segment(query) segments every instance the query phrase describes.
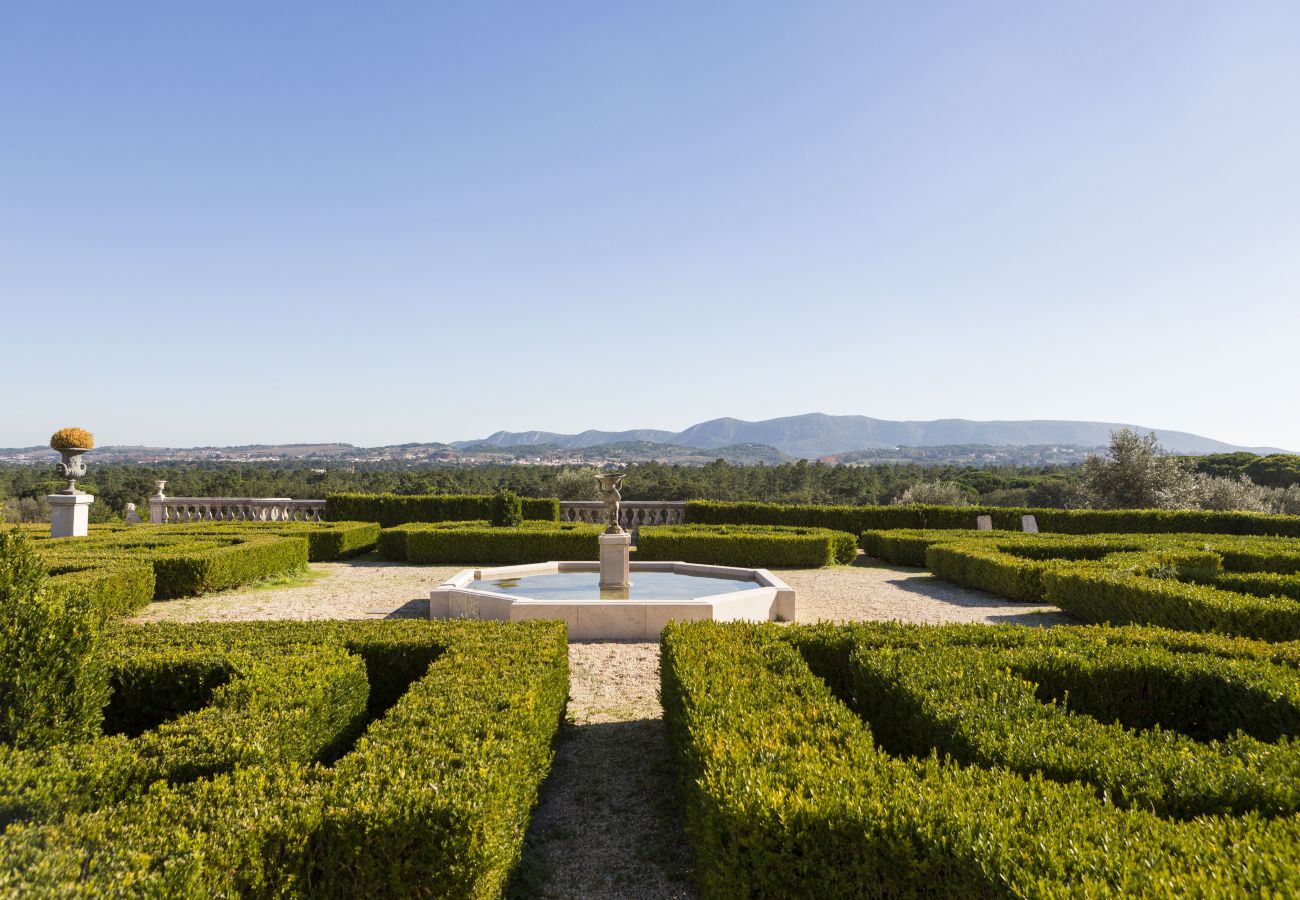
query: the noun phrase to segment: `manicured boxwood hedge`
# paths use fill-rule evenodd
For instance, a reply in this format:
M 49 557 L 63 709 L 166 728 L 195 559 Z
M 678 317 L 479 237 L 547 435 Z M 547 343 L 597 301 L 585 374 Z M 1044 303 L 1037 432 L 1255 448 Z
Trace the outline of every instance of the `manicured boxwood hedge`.
M 851 563 L 857 554 L 857 538 L 853 534 L 820 528 L 769 526 L 732 526 L 682 525 L 678 526 L 644 526 L 638 529 L 636 556 L 638 561 L 677 561 L 728 566 L 757 567 L 819 567 L 839 563 Z
M 1004 896 L 1288 896 L 1300 892 L 1300 828 L 1291 787 L 1274 782 L 1297 750 L 1289 739 L 1275 744 L 1239 737 L 1211 746 L 1086 721 L 1073 729 L 1045 728 L 1071 713 L 1027 711 L 1024 689 L 1005 701 L 993 680 L 959 688 L 966 712 L 984 703 L 969 728 L 989 730 L 976 747 L 1000 762 L 962 751 L 915 756 L 905 747 L 943 739 L 963 727 L 925 677 L 942 679 L 943 668 L 926 668 L 934 653 L 906 666 L 890 667 L 914 650 L 952 649 L 959 671 L 972 645 L 1013 650 L 1040 638 L 1047 642 L 1016 663 L 1045 674 L 1061 671 L 1054 692 L 1104 670 L 1088 710 L 1187 725 L 1188 704 L 1168 712 L 1162 703 L 1176 693 L 1179 654 L 1196 653 L 1186 679 L 1208 697 L 1233 703 L 1251 690 L 1280 693 L 1280 700 L 1258 713 L 1235 706 L 1216 727 L 1289 727 L 1294 716 L 1297 650 L 1203 636 L 1120 629 L 933 628 L 921 626 L 797 627 L 675 622 L 664 631 L 661 672 L 666 724 L 678 763 L 687 832 L 693 845 L 702 895 L 711 897 Z M 1160 668 L 1164 680 L 1146 708 L 1139 691 L 1103 696 L 1124 681 L 1115 659 L 1103 656 L 1093 671 L 1086 668 L 1091 649 L 1132 645 L 1136 662 Z M 1122 806 L 1100 798 L 1147 752 L 1155 754 L 1158 775 L 1131 786 Z M 1196 808 L 1247 809 L 1247 814 L 1177 818 L 1142 808 L 1151 797 L 1183 816 Z M 1053 655 L 1083 658 L 1084 676 L 1069 667 L 1053 668 Z M 971 676 L 999 676 L 997 652 Z M 1164 778 L 1203 778 L 1203 783 L 1169 784 Z M 1004 710 L 1013 726 L 996 721 Z M 1238 765 L 1251 773 L 1237 780 Z
M 3 783 L 5 809 L 14 820 L 0 837 L 0 894 L 8 896 L 371 896 L 498 897 L 520 853 L 528 818 L 550 761 L 568 690 L 566 629 L 559 623 L 417 622 L 246 623 L 116 628 L 119 687 L 179 684 L 161 705 L 182 715 L 164 724 L 151 723 L 147 703 L 132 697 L 109 709 L 120 725 L 153 726 L 138 736 L 109 736 L 36 761 L 14 752 Z M 181 747 L 155 757 L 139 749 L 163 735 L 176 737 Z M 263 726 L 231 739 L 243 715 L 254 715 Z M 372 719 L 358 740 L 352 718 L 361 705 Z M 173 783 L 144 768 L 156 758 Z M 368 704 L 358 675 L 363 669 L 370 689 Z M 122 747 L 131 758 L 123 776 Z
M 308 540 L 310 562 L 335 561 L 373 549 L 380 531 L 377 523 L 366 521 L 296 522 L 252 522 L 232 521 L 176 524 L 127 526 L 119 525 L 91 526 L 89 539 L 103 539 L 113 534 L 124 539 L 138 539 L 148 536 L 261 536 L 302 537 Z M 48 526 L 23 526 L 34 540 L 49 539 Z
M 598 536 L 604 531 L 600 526 L 577 523 L 554 523 L 528 522 L 516 527 L 493 527 L 484 522 L 454 522 L 450 523 L 416 523 L 383 530 L 378 544 L 380 555 L 386 559 L 417 564 L 460 564 L 503 565 L 550 561 L 598 559 Z
M 310 562 L 335 561 L 373 550 L 381 529 L 377 523 L 366 521 L 330 521 L 326 522 L 251 522 L 205 523 L 151 526 L 138 526 L 162 534 L 177 533 L 219 536 L 237 534 L 306 538 L 308 542 L 308 557 Z
M 0 531 L 0 744 L 39 748 L 62 742 L 86 739 L 96 732 L 108 685 L 99 646 L 109 602 L 119 599 L 102 588 L 111 579 L 66 577 L 58 589 L 53 590 L 30 540 L 17 531 Z
M 367 711 L 368 685 L 363 661 L 339 648 L 289 648 L 274 656 L 243 653 L 208 654 L 141 651 L 118 645 L 112 662 L 120 707 L 140 707 L 151 697 L 121 696 L 124 683 L 131 684 L 132 669 L 148 668 L 152 680 L 206 689 L 204 697 L 169 698 L 182 709 L 192 709 L 132 738 L 118 733 L 51 751 L 17 751 L 0 748 L 0 826 L 16 820 L 49 819 L 139 798 L 153 783 L 185 783 L 241 767 L 325 760 L 354 739 Z
M 939 577 L 1016 600 L 1051 603 L 1090 623 L 1147 624 L 1197 631 L 1212 631 L 1270 640 L 1300 640 L 1300 603 L 1295 594 L 1295 573 L 1300 570 L 1300 545 L 1290 539 L 1220 535 L 1025 535 L 944 531 L 865 532 L 860 539 L 868 555 L 905 564 L 923 563 Z
M 303 537 L 282 537 L 239 528 L 232 530 L 184 532 L 185 526 L 161 526 L 143 531 L 125 531 L 85 537 L 37 541 L 35 545 L 44 563 L 54 573 L 120 566 L 124 563 L 146 562 L 152 565 L 154 577 L 154 599 L 167 599 L 225 589 L 304 568 L 308 561 L 308 540 Z
M 415 495 L 341 493 L 326 495 L 326 517 L 332 521 L 340 520 L 374 522 L 386 528 L 407 523 L 455 521 L 487 520 L 491 518 L 492 495 Z M 524 520 L 560 521 L 560 506 L 557 498 L 520 498 Z
M 974 529 L 977 515 L 991 515 L 995 529 L 1020 531 L 1022 515 L 1033 514 L 1041 531 L 1074 534 L 1111 533 L 1198 533 L 1300 537 L 1300 516 L 1271 515 L 1256 513 L 1185 510 L 1070 510 L 1046 508 L 950 507 L 915 505 L 867 506 L 794 505 L 700 500 L 687 502 L 685 515 L 687 523 L 787 525 L 831 528 L 856 534 L 870 530 L 919 529 Z

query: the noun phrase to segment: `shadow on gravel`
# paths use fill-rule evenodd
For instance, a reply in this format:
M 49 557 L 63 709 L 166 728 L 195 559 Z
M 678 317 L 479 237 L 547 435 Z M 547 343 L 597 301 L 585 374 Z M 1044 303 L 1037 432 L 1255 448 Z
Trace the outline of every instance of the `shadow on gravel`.
M 683 831 L 677 799 L 675 767 L 670 756 L 661 719 L 640 719 L 630 721 L 580 725 L 568 723 L 562 729 L 552 770 L 545 782 L 527 833 L 523 857 L 507 891 L 507 898 L 694 898 L 690 849 Z
M 406 602 L 401 606 L 385 615 L 384 619 L 420 619 L 429 617 L 429 598 L 415 598 Z
M 969 610 L 988 610 L 987 619 L 990 623 L 1017 624 L 1036 626 L 1078 623 L 1077 619 L 1064 612 L 1052 609 L 1044 611 L 1045 603 L 1035 602 L 1015 601 L 982 591 L 953 584 L 939 579 L 923 570 L 886 566 L 897 571 L 900 577 L 890 579 L 888 583 L 899 590 L 925 597 L 935 602 Z M 1015 612 L 1028 605 L 1038 607 L 1035 611 Z

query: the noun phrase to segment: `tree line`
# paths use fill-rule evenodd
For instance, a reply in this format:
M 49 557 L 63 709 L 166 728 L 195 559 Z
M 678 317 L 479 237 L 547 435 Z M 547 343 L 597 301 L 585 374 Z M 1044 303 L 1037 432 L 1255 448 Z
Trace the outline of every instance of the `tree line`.
M 920 503 L 1047 507 L 1144 507 L 1234 509 L 1300 513 L 1300 456 L 1236 453 L 1184 458 L 1163 453 L 1154 436 L 1116 431 L 1107 455 L 1091 457 L 1082 465 L 980 467 L 945 464 L 895 463 L 864 465 L 836 465 L 804 461 L 773 465 L 741 465 L 719 460 L 702 466 L 648 462 L 628 464 L 623 490 L 624 499 L 677 501 L 696 499 L 811 504 L 863 504 Z M 593 467 L 524 465 L 464 466 L 391 462 L 334 464 L 315 462 L 234 463 L 206 462 L 156 464 L 94 463 L 93 453 L 86 458 L 91 470 L 80 486 L 98 498 L 91 508 L 92 521 L 111 521 L 120 517 L 127 503 L 135 503 L 143 513 L 158 480 L 165 480 L 167 496 L 280 497 L 307 499 L 345 492 L 412 494 L 487 494 L 508 490 L 523 496 L 581 500 L 598 499 Z M 52 467 L 0 463 L 0 497 L 6 522 L 47 520 L 46 495 L 63 488 Z
M 557 496 L 565 500 L 597 499 L 593 467 L 494 465 L 471 467 L 378 463 L 323 466 L 319 463 L 239 463 L 95 464 L 93 453 L 85 457 L 90 470 L 79 486 L 97 497 L 91 508 L 94 521 L 107 521 L 120 515 L 129 501 L 143 510 L 157 480 L 165 480 L 167 496 L 284 497 L 307 500 L 341 492 L 368 492 L 406 494 L 494 493 L 503 489 L 531 497 Z M 1054 466 L 982 468 L 945 465 L 895 464 L 864 466 L 841 466 L 802 461 L 778 465 L 736 465 L 720 460 L 701 466 L 649 462 L 628 464 L 622 495 L 629 500 L 686 500 L 695 499 L 830 504 L 885 504 L 898 499 L 915 485 L 935 481 L 956 484 L 968 501 L 1004 505 L 1061 506 L 1078 476 L 1077 467 Z M 0 463 L 0 501 L 5 501 L 7 521 L 45 519 L 44 497 L 64 486 L 49 467 Z

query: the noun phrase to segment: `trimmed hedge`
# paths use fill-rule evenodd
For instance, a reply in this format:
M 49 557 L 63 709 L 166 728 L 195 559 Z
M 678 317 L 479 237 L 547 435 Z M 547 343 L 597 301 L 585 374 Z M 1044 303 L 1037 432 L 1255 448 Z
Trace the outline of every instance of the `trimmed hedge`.
M 149 526 L 159 534 L 177 533 L 220 536 L 233 534 L 266 535 L 284 537 L 302 537 L 308 540 L 308 561 L 313 562 L 335 561 L 373 550 L 381 529 L 377 523 L 365 521 L 330 521 L 326 522 L 247 522 L 207 523 Z
M 1289 539 L 1216 535 L 1027 535 L 941 531 L 865 532 L 860 539 L 868 555 L 908 565 L 922 561 L 938 577 L 1015 600 L 1050 603 L 1090 623 L 1146 624 L 1197 631 L 1211 631 L 1269 640 L 1300 640 L 1300 601 L 1295 594 L 1295 572 L 1300 566 L 1300 547 Z
M 0 895 L 37 896 L 87 895 L 210 896 L 258 895 L 487 897 L 499 896 L 521 850 L 528 817 L 548 768 L 568 692 L 566 628 L 558 623 L 320 622 L 135 627 L 114 630 L 115 640 L 144 659 L 153 654 L 203 657 L 193 667 L 232 666 L 245 657 L 278 668 L 300 653 L 317 662 L 341 660 L 351 673 L 330 683 L 356 685 L 357 664 L 362 663 L 370 684 L 370 708 L 378 717 L 332 766 L 302 761 L 302 751 L 239 761 L 229 771 L 173 785 L 158 781 L 118 802 L 85 801 L 87 809 L 71 810 L 29 801 L 30 821 L 14 822 L 0 837 Z M 171 700 L 182 706 L 235 689 L 235 677 L 212 690 L 211 678 L 190 677 L 194 693 Z M 314 738 L 288 741 L 295 748 L 317 747 L 328 734 L 325 713 L 304 718 Z M 168 725 L 135 738 L 104 738 L 117 745 L 148 740 Z M 164 676 L 145 673 L 140 683 L 167 681 Z M 349 689 L 350 710 L 365 702 Z M 213 706 L 177 718 L 204 717 Z M 224 733 L 213 721 L 203 736 Z
M 88 538 L 102 540 L 111 536 L 124 540 L 160 537 L 198 536 L 203 537 L 257 536 L 300 537 L 308 540 L 308 558 L 310 562 L 335 561 L 373 549 L 380 531 L 377 523 L 366 521 L 290 522 L 213 521 L 180 524 L 127 526 L 119 524 L 91 526 Z M 34 540 L 49 540 L 48 525 L 21 526 Z
M 108 683 L 99 646 L 106 615 L 103 597 L 66 582 L 54 589 L 29 541 L 19 532 L 0 532 L 0 744 L 39 748 L 62 742 L 87 739 L 96 732 L 101 710 L 108 696 Z M 92 583 L 102 587 L 103 578 Z
M 492 495 L 416 495 L 339 493 L 326 496 L 326 516 L 330 521 L 341 520 L 373 522 L 387 528 L 408 523 L 487 520 L 491 518 Z M 560 504 L 557 498 L 520 498 L 524 520 L 553 521 L 558 522 L 560 517 Z
M 490 508 L 489 523 L 495 527 L 517 527 L 524 522 L 522 499 L 512 491 L 502 491 L 493 495 L 490 502 Z
M 998 649 L 955 648 L 942 643 L 925 649 L 857 648 L 849 660 L 852 694 L 877 739 L 891 753 L 924 757 L 935 749 L 964 764 L 1007 767 L 1013 771 L 1091 785 L 1098 795 L 1119 807 L 1145 809 L 1174 818 L 1229 814 L 1293 815 L 1300 810 L 1300 746 L 1290 741 L 1276 743 L 1281 735 L 1300 733 L 1300 684 L 1295 671 L 1264 663 L 1126 647 L 1098 640 L 1099 646 Z
M 220 590 L 305 568 L 308 561 L 308 539 L 245 531 L 183 531 L 184 526 L 161 526 L 145 531 L 114 532 L 98 536 L 38 541 L 37 551 L 52 572 L 62 573 L 108 566 L 118 569 L 123 563 L 144 562 L 152 564 L 154 579 L 153 599 L 167 599 Z M 123 578 L 135 577 L 134 588 L 109 591 L 115 595 L 114 605 L 124 597 L 138 602 L 139 576 L 128 576 L 122 567 Z
M 736 526 L 674 525 L 670 526 L 643 526 L 638 529 L 636 555 L 638 561 L 687 561 L 692 563 L 762 568 L 775 567 L 818 567 L 852 562 L 857 555 L 857 538 L 852 534 L 827 529 L 774 526 Z
M 868 651 L 862 635 L 874 633 L 903 645 L 938 646 L 951 629 L 910 626 L 784 628 L 767 625 L 672 623 L 664 631 L 661 673 L 666 725 L 678 763 L 688 836 L 694 847 L 701 894 L 709 897 L 1004 896 L 1286 896 L 1300 891 L 1300 819 L 1292 815 L 1207 816 L 1184 822 L 1105 803 L 1094 784 L 1054 781 L 1037 772 L 1025 776 L 1001 766 L 962 765 L 940 756 L 898 757 L 872 739 L 876 723 L 856 714 L 832 693 L 831 685 L 867 690 L 869 684 L 854 679 L 849 660 L 860 661 Z M 994 643 L 1045 634 L 1031 629 L 977 627 L 964 632 Z M 1207 649 L 1208 656 L 1231 657 L 1235 643 L 1223 640 Z M 1168 649 L 1188 649 L 1184 636 L 1174 636 Z M 1276 677 L 1295 684 L 1294 673 L 1279 672 Z M 1245 786 L 1236 795 L 1250 805 Z M 1248 657 L 1269 652 L 1253 647 Z
M 0 751 L 0 824 L 35 818 L 48 821 L 68 814 L 140 797 L 155 782 L 178 784 L 248 766 L 283 764 L 327 759 L 354 739 L 367 711 L 368 687 L 363 661 L 335 647 L 295 649 L 271 656 L 133 652 L 120 646 L 114 664 L 117 689 L 131 680 L 131 669 L 149 669 L 149 681 L 172 681 L 203 690 L 204 697 L 170 698 L 191 711 L 162 722 L 132 739 L 119 734 L 65 747 L 60 751 Z M 114 698 L 125 707 L 144 705 L 149 697 Z
M 378 546 L 380 555 L 385 559 L 416 564 L 459 564 L 502 565 L 538 562 L 599 559 L 598 536 L 604 531 L 601 526 L 576 523 L 529 523 L 516 527 L 494 527 L 485 522 L 454 522 L 450 523 L 416 523 L 382 530 Z
M 914 505 L 864 506 L 795 505 L 697 500 L 686 503 L 686 522 L 693 524 L 741 524 L 825 527 L 857 534 L 870 530 L 923 529 L 974 529 L 977 515 L 991 515 L 995 529 L 1020 531 L 1022 515 L 1033 514 L 1041 531 L 1071 534 L 1113 533 L 1197 533 L 1300 537 L 1300 516 L 1273 515 L 1257 513 L 1185 510 L 1069 510 L 1049 508 L 953 507 Z

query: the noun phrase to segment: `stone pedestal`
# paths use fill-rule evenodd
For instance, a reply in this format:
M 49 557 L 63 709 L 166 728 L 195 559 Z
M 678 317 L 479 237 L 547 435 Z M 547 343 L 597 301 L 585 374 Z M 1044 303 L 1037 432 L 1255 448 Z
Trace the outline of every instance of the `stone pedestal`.
M 599 585 L 601 589 L 614 588 L 627 588 L 631 582 L 629 576 L 630 570 L 629 561 L 631 538 L 629 533 L 603 533 L 598 537 L 599 547 L 600 571 Z
M 84 536 L 88 535 L 88 519 L 89 505 L 94 502 L 94 496 L 86 493 L 58 493 L 46 496 L 51 508 L 51 538 Z

